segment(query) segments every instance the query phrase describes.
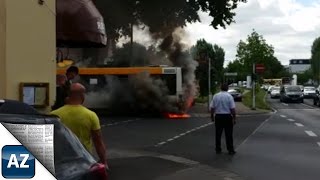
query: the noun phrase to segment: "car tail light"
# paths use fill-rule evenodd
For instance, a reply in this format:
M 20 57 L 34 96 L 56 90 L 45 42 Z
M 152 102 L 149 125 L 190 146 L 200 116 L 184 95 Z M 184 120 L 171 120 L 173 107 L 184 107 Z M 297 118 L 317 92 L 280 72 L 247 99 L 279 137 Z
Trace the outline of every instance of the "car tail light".
M 92 179 L 99 180 L 108 180 L 108 174 L 106 170 L 106 166 L 105 165 L 100 163 L 95 163 L 97 164 L 92 165 L 90 169 L 91 174 L 90 172 L 90 174 L 93 176 Z

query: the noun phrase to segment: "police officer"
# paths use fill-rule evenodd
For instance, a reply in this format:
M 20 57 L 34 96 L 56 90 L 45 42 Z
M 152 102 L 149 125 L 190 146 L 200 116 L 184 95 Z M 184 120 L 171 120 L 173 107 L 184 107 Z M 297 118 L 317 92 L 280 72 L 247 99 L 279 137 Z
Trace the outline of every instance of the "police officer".
M 216 152 L 217 154 L 221 154 L 222 149 L 221 148 L 221 137 L 224 129 L 225 133 L 227 149 L 230 155 L 234 155 L 236 153 L 234 149 L 233 142 L 233 126 L 234 126 L 236 122 L 236 118 L 235 103 L 233 97 L 227 92 L 228 90 L 228 85 L 226 84 L 222 84 L 221 87 L 221 91 L 218 93 L 214 95 L 210 104 L 211 114 L 212 121 L 215 122 L 216 138 L 215 136 L 216 142 Z

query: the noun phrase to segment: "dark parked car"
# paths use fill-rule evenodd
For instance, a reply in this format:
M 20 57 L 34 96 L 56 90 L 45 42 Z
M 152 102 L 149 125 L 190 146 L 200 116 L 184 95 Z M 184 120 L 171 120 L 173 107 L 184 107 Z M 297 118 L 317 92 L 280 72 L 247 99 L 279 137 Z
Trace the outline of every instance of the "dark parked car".
M 316 93 L 313 99 L 313 104 L 319 107 L 320 107 L 320 93 L 318 89 L 317 88 Z
M 298 86 L 289 85 L 285 85 L 281 87 L 280 92 L 280 102 L 298 102 L 302 103 L 304 102 L 304 98 L 303 93 L 300 87 Z
M 26 104 L 17 101 L 7 100 L 0 100 L 0 123 L 21 124 L 54 124 L 54 155 L 55 177 L 59 180 L 94 180 L 92 179 L 101 180 L 107 180 L 108 178 L 106 168 L 103 164 L 99 164 L 94 158 L 84 147 L 75 135 L 67 128 L 63 125 L 57 117 L 51 116 L 43 115 L 39 113 L 32 107 L 31 107 Z
M 240 89 L 234 88 L 236 89 L 229 89 L 228 92 L 229 93 L 232 95 L 235 101 L 242 101 L 242 93 Z

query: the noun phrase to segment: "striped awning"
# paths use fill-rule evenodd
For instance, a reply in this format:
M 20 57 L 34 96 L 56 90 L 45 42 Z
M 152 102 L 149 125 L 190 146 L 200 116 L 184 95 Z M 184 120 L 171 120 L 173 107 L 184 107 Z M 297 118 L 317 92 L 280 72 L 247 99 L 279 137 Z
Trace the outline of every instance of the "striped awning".
M 102 47 L 106 45 L 106 38 L 105 27 L 103 18 L 92 1 L 90 0 L 56 0 L 56 29 L 57 47 Z

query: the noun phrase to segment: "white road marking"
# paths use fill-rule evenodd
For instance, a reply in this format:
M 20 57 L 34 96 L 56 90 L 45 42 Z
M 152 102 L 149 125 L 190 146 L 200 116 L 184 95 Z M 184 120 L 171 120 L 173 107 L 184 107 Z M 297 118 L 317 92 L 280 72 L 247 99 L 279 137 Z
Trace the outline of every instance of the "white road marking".
M 201 129 L 211 125 L 213 124 L 213 122 L 209 122 L 211 123 L 204 124 L 200 126 L 194 128 L 185 132 L 175 136 L 172 138 L 168 139 L 165 141 L 159 143 L 154 146 L 157 147 L 158 147 L 163 145 L 167 143 L 175 140 L 181 138 L 181 137 L 186 135 L 190 133 Z
M 300 123 L 295 123 L 295 125 L 299 127 L 303 127 L 304 125 Z
M 309 108 L 314 109 L 314 107 L 307 104 L 301 103 L 300 104 L 302 105 Z
M 293 119 L 287 119 L 288 121 L 292 122 L 296 121 Z
M 284 115 L 280 115 L 280 117 L 285 118 L 287 117 Z
M 251 133 L 241 144 L 240 143 L 236 149 L 237 150 L 244 144 L 248 141 L 248 139 L 252 136 L 266 124 L 272 117 L 272 116 L 268 118 L 264 121 L 264 122 L 260 124 L 260 126 Z
M 288 106 L 288 104 L 284 103 L 282 103 L 283 105 Z
M 108 124 L 104 125 L 102 125 L 102 127 L 109 126 L 113 126 L 121 124 L 125 124 L 131 122 L 135 122 L 133 121 L 141 120 L 137 118 L 135 120 L 131 119 L 131 120 L 122 121 Z
M 312 137 L 317 137 L 317 136 L 314 132 L 310 131 L 305 131 L 305 133 Z
M 320 147 L 320 142 L 318 142 L 317 143 Z
M 301 109 L 293 108 L 290 108 L 286 109 L 281 109 L 283 110 L 287 110 L 285 111 L 289 110 L 293 111 L 291 110 L 305 111 L 311 111 L 318 110 L 316 108 L 310 109 L 312 108 L 299 108 Z
M 161 142 L 157 144 L 160 146 L 166 144 L 166 142 Z

